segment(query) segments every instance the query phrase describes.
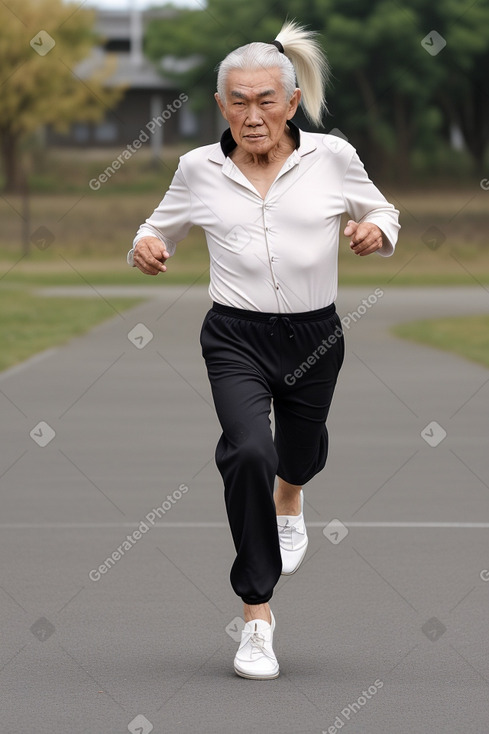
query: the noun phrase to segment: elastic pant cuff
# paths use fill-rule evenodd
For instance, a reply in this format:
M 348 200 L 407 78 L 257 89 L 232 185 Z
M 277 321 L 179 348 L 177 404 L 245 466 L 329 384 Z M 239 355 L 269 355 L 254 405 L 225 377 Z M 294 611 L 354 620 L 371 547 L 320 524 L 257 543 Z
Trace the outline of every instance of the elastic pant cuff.
M 247 598 L 245 597 L 241 597 L 243 602 L 246 604 L 251 605 L 265 604 L 266 603 L 271 599 L 273 595 L 273 590 L 270 594 L 262 598 L 258 599 L 254 598 L 254 599 Z

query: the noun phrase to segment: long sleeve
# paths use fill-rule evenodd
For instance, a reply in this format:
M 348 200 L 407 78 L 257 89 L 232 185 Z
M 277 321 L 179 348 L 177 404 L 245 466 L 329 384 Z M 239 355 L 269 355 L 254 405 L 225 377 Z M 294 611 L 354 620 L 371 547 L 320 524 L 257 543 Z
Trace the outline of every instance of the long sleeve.
M 354 148 L 348 142 L 338 146 L 335 136 L 300 132 L 300 144 L 285 161 L 264 198 L 218 143 L 197 148 L 183 155 L 172 183 L 160 204 L 137 232 L 134 243 L 146 236 L 154 236 L 164 242 L 170 254 L 174 254 L 177 243 L 186 236 L 191 226 L 200 227 L 205 234 L 209 257 L 210 276 L 209 293 L 211 300 L 222 304 L 254 311 L 292 313 L 324 308 L 334 302 L 337 296 L 338 254 L 341 219 L 346 211 L 358 222 L 370 221 L 378 225 L 384 234 L 384 246 L 377 252 L 385 256 L 393 253 L 399 228 L 398 211 L 385 198 L 369 178 Z
M 147 236 L 157 237 L 164 243 L 170 255 L 174 254 L 178 242 L 185 238 L 192 225 L 191 208 L 191 196 L 180 165 L 175 174 L 171 184 L 164 197 L 152 214 L 139 228 L 133 242 L 133 247 L 128 256 L 128 263 L 132 265 L 130 256 L 133 252 L 135 246 L 140 239 Z
M 362 162 L 355 151 L 354 152 L 344 178 L 343 185 L 343 194 L 346 210 L 356 222 L 372 222 L 380 228 L 388 240 L 378 252 L 378 254 L 385 257 L 393 254 L 397 242 L 399 229 L 399 211 L 385 199 L 383 195 L 369 178 Z

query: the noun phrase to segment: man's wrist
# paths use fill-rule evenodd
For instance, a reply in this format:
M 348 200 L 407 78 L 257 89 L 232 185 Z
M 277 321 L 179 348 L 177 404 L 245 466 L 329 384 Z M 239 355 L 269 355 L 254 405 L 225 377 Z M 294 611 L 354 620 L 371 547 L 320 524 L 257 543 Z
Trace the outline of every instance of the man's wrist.
M 139 238 L 135 243 L 134 241 L 133 246 L 127 255 L 127 263 L 132 267 L 137 267 L 134 263 L 134 254 L 137 246 L 139 242 L 142 238 Z

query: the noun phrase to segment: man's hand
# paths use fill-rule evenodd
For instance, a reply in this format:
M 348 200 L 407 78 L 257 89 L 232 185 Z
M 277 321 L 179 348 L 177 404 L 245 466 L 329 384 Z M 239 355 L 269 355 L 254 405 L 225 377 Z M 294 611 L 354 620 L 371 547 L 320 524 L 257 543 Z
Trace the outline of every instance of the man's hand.
M 354 253 L 361 256 L 368 255 L 380 249 L 383 244 L 383 234 L 379 227 L 373 223 L 369 222 L 364 222 L 359 224 L 353 220 L 349 220 L 343 234 L 351 238 L 350 246 Z
M 155 237 L 147 236 L 138 241 L 134 251 L 134 265 L 140 269 L 145 274 L 152 275 L 156 275 L 160 272 L 165 272 L 167 269 L 165 262 L 170 256 L 163 242 L 159 239 Z

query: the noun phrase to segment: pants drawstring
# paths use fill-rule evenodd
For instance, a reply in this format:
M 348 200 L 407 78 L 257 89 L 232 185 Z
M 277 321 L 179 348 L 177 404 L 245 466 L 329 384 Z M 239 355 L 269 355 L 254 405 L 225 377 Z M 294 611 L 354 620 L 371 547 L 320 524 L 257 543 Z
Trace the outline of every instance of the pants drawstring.
M 289 318 L 286 316 L 271 316 L 268 322 L 270 327 L 270 331 L 269 333 L 271 337 L 275 334 L 273 330 L 280 317 L 288 330 L 288 335 L 290 339 L 294 338 L 295 336 L 293 325 Z
M 278 318 L 277 316 L 273 316 L 269 318 L 270 333 L 269 331 L 270 336 L 273 336 L 274 334 L 273 329 L 278 320 Z
M 295 336 L 293 324 L 287 316 L 284 316 L 283 319 L 284 324 L 287 326 L 288 330 L 288 335 L 290 339 L 294 338 Z

